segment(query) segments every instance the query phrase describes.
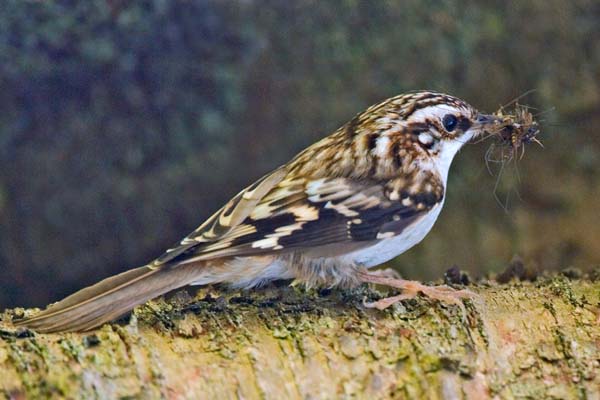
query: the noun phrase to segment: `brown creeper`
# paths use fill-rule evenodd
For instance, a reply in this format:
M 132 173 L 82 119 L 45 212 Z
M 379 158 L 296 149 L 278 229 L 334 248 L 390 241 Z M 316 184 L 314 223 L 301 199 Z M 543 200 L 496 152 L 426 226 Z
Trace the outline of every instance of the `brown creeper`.
M 397 96 L 372 106 L 355 117 L 332 134 L 307 148 L 290 161 L 243 190 L 193 232 L 153 262 L 106 279 L 72 295 L 30 318 L 16 322 L 42 332 L 91 329 L 123 314 L 147 300 L 182 286 L 225 283 L 235 287 L 250 288 L 271 280 L 293 279 L 309 286 L 353 286 L 364 282 L 379 283 L 402 289 L 401 295 L 366 305 L 381 308 L 421 292 L 433 298 L 461 305 L 461 298 L 470 296 L 470 292 L 454 290 L 445 286 L 429 287 L 413 281 L 385 277 L 368 269 L 395 257 L 419 243 L 431 229 L 443 206 L 449 168 L 454 157 L 464 144 L 493 128 L 499 117 L 482 114 L 461 99 L 440 93 L 422 91 Z

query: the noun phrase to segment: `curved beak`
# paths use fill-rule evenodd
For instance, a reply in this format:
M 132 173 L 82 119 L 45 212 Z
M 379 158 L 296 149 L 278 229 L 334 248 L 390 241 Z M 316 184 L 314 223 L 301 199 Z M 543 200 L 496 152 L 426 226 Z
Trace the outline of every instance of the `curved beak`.
M 479 113 L 477 116 L 475 121 L 477 126 L 482 127 L 489 126 L 497 123 L 502 121 L 503 120 L 499 117 L 492 115 Z
M 488 114 L 479 113 L 476 117 L 472 128 L 476 130 L 475 137 L 477 137 L 490 132 L 490 128 L 498 128 L 498 124 L 500 124 L 503 120 L 499 117 L 494 115 Z

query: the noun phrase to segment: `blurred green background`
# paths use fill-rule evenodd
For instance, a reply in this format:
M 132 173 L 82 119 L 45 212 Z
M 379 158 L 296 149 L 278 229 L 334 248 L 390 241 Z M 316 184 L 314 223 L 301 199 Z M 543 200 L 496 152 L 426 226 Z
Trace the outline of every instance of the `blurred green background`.
M 496 190 L 500 198 L 510 195 L 508 213 L 497 203 L 493 191 L 498 177 L 488 174 L 484 160 L 487 142 L 467 147 L 458 157 L 451 172 L 446 206 L 436 227 L 422 244 L 390 263 L 408 277 L 428 279 L 439 278 L 453 264 L 476 275 L 502 270 L 516 253 L 528 264 L 547 270 L 572 266 L 586 269 L 600 265 L 600 156 L 600 2 L 583 0 L 487 1 L 165 1 L 39 1 L 5 0 L 0 15 L 0 307 L 43 305 L 111 274 L 146 263 L 190 231 L 243 186 L 287 160 L 306 145 L 331 132 L 372 103 L 408 90 L 433 89 L 460 96 L 481 110 L 490 111 L 531 89 L 536 90 L 521 101 L 544 112 L 541 138 L 546 148 L 530 146 L 519 166 L 520 182 L 515 167 L 507 166 Z

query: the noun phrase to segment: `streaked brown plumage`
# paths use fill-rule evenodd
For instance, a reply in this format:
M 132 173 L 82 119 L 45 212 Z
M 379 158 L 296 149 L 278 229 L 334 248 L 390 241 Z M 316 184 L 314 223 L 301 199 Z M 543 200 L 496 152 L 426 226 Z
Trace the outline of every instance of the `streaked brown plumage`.
M 197 229 L 156 260 L 147 265 L 107 279 L 72 295 L 30 318 L 16 322 L 42 332 L 91 329 L 115 318 L 149 299 L 185 285 L 223 283 L 238 287 L 250 288 L 275 279 L 293 279 L 309 286 L 351 286 L 366 282 L 381 283 L 403 289 L 402 295 L 371 305 L 380 308 L 422 292 L 433 298 L 457 304 L 470 293 L 442 287 L 427 287 L 415 282 L 382 277 L 367 270 L 405 251 L 420 241 L 432 227 L 443 205 L 448 172 L 453 157 L 466 142 L 481 135 L 498 120 L 492 116 L 481 114 L 462 100 L 444 94 L 422 91 L 397 96 L 370 107 L 332 134 L 304 150 L 288 163 L 278 168 L 241 192 Z

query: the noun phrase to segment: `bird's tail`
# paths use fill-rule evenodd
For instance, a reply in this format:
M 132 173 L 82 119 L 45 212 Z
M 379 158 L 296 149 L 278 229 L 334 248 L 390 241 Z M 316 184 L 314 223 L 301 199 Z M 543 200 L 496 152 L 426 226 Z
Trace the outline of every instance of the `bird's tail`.
M 148 266 L 139 267 L 108 278 L 81 290 L 50 306 L 46 309 L 30 318 L 15 321 L 15 325 L 27 327 L 43 333 L 66 331 L 87 331 L 112 320 L 124 314 L 140 304 L 177 288 L 187 285 L 198 278 L 199 265 L 189 265 L 174 266 L 164 265 L 157 268 L 152 268 Z

